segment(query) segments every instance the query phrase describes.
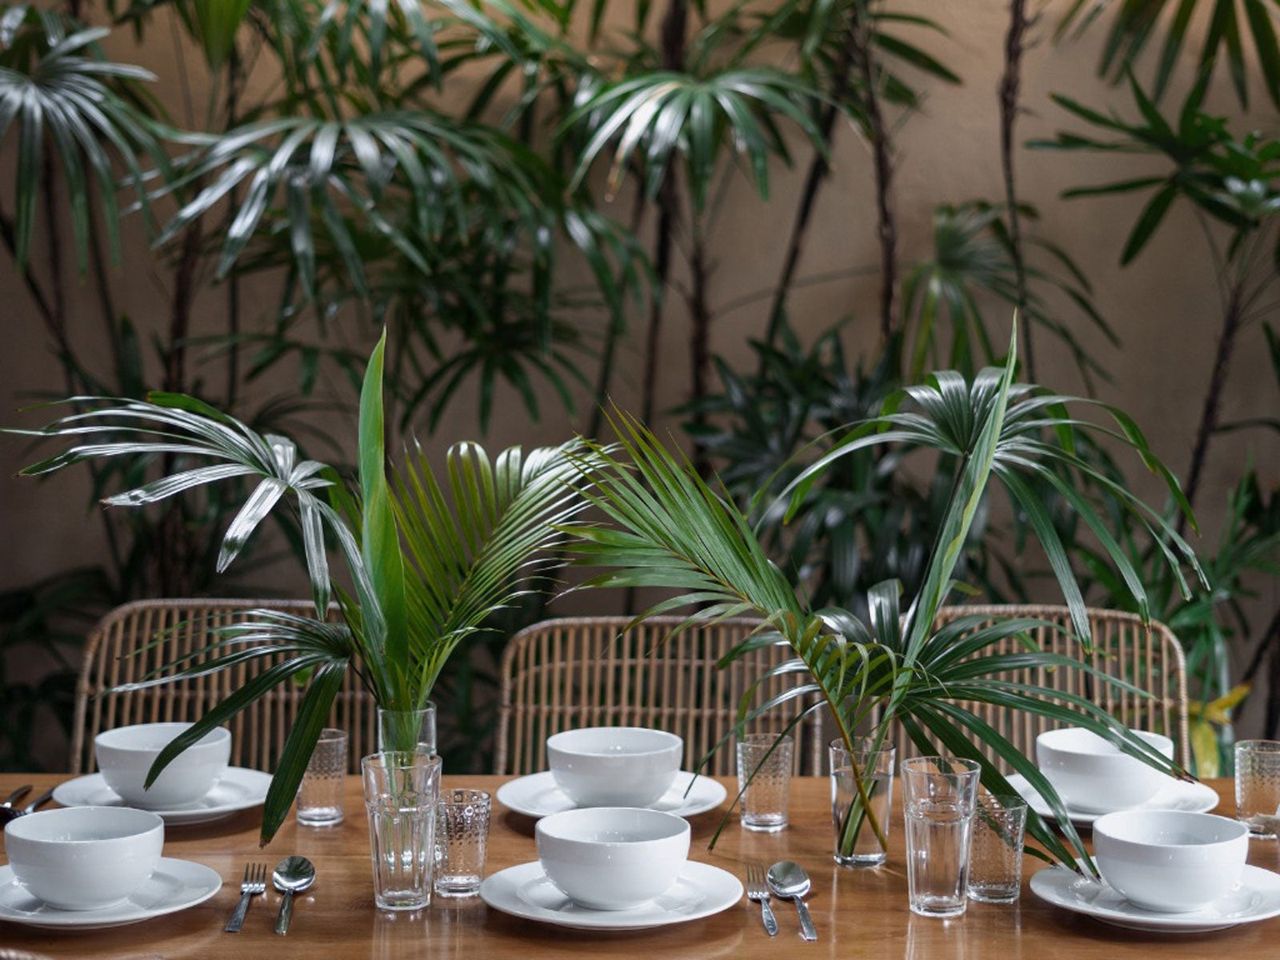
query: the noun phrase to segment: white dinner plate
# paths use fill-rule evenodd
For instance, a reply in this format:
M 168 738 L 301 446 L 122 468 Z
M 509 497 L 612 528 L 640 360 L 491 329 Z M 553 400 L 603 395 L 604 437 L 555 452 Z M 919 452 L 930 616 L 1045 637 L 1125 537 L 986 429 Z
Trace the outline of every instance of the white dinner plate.
M 193 803 L 166 810 L 153 810 L 169 825 L 182 825 L 204 823 L 228 817 L 238 812 L 261 805 L 265 800 L 271 780 L 271 774 L 245 768 L 229 767 L 204 797 Z M 64 806 L 127 806 L 124 800 L 108 787 L 102 775 L 99 773 L 76 778 L 59 785 L 53 793 L 53 799 Z
M 497 791 L 498 801 L 515 812 L 537 818 L 576 808 L 575 804 L 557 785 L 550 771 L 521 777 L 503 784 Z M 648 808 L 687 817 L 713 810 L 723 802 L 727 795 L 724 786 L 712 778 L 683 771 L 677 773 L 672 785 L 664 795 Z
M 1135 906 L 1103 881 L 1097 881 L 1081 876 L 1062 866 L 1043 869 L 1033 875 L 1030 881 L 1031 890 L 1042 899 L 1057 906 L 1118 926 L 1150 932 L 1202 933 L 1267 919 L 1280 915 L 1280 874 L 1246 864 L 1239 882 L 1232 891 L 1205 907 L 1195 911 L 1182 913 L 1158 913 Z
M 1131 809 L 1155 811 L 1176 811 L 1198 813 L 1210 812 L 1218 806 L 1220 799 L 1215 790 L 1203 783 L 1182 781 L 1168 778 L 1169 782 L 1153 798 Z M 1007 777 L 1008 782 L 1027 802 L 1031 809 L 1041 816 L 1052 818 L 1053 814 L 1048 804 L 1023 776 L 1014 774 Z M 1068 807 L 1068 814 L 1072 822 L 1077 825 L 1089 826 L 1104 813 L 1078 811 Z
M 43 929 L 95 930 L 137 923 L 192 907 L 209 899 L 221 889 L 222 879 L 217 872 L 202 864 L 178 859 L 162 858 L 154 872 L 128 900 L 115 906 L 83 911 L 64 910 L 47 905 L 31 894 L 19 883 L 8 865 L 0 867 L 0 920 Z
M 722 911 L 738 902 L 743 894 L 742 883 L 732 874 L 715 866 L 687 860 L 673 885 L 660 896 L 642 905 L 624 910 L 596 910 L 576 905 L 550 881 L 537 861 L 508 868 L 485 878 L 480 890 L 480 897 L 492 908 L 522 918 L 575 929 L 610 931 L 641 930 L 696 920 Z

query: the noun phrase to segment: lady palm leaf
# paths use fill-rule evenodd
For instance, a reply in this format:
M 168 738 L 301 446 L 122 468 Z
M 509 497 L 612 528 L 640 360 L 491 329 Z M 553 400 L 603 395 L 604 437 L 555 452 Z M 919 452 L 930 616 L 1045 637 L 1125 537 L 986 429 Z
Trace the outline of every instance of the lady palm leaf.
M 1138 60 L 1163 27 L 1164 35 L 1155 69 L 1154 96 L 1158 100 L 1166 89 L 1190 36 L 1201 35 L 1192 25 L 1203 19 L 1206 26 L 1197 59 L 1200 71 L 1210 74 L 1220 61 L 1226 63 L 1240 104 L 1247 108 L 1249 64 L 1244 53 L 1249 35 L 1261 71 L 1263 84 L 1273 104 L 1280 106 L 1280 53 L 1274 4 L 1261 0 L 1183 0 L 1175 5 L 1163 0 L 1074 0 L 1058 24 L 1057 35 L 1061 37 L 1073 31 L 1079 36 L 1110 7 L 1116 8 L 1099 63 L 1098 73 L 1118 81 Z
M 920 591 L 902 612 L 897 582 L 887 582 L 871 588 L 867 623 L 842 609 L 812 610 L 800 600 L 767 556 L 743 515 L 705 482 L 684 458 L 667 450 L 648 430 L 623 414 L 612 418 L 626 460 L 597 451 L 603 463 L 589 496 L 610 523 L 578 529 L 571 551 L 575 563 L 607 568 L 588 582 L 590 586 L 659 587 L 673 593 L 640 616 L 695 606 L 685 625 L 751 612 L 762 619 L 758 633 L 725 658 L 728 662 L 763 644 L 785 642 L 797 656 L 765 673 L 744 697 L 735 730 L 768 712 L 791 707 L 790 727 L 814 710 L 828 709 L 848 745 L 861 725 L 872 723 L 877 737 L 886 738 L 891 723 L 898 722 L 924 750 L 944 749 L 983 761 L 983 783 L 993 791 L 1009 793 L 1008 781 L 982 753 L 983 746 L 1024 776 L 1049 800 L 1066 842 L 1036 818 L 1030 829 L 1049 857 L 1073 866 L 1087 854 L 1058 797 L 1034 765 L 969 708 L 974 703 L 1026 711 L 1088 728 L 1169 774 L 1183 773 L 1088 700 L 1016 680 L 1026 670 L 1078 670 L 1133 694 L 1134 688 L 1075 659 L 1043 651 L 1029 639 L 1029 631 L 1047 626 L 1040 621 L 1008 620 L 991 625 L 972 617 L 935 629 L 936 614 L 950 592 L 956 560 L 991 476 L 1008 470 L 1018 438 L 1077 427 L 1075 422 L 1045 411 L 1060 409 L 1063 398 L 1045 399 L 1028 387 L 1013 384 L 1017 345 L 1012 342 L 1005 368 L 984 372 L 971 385 L 947 373 L 906 394 L 922 412 L 891 412 L 856 431 L 850 443 L 908 442 L 944 450 L 953 469 L 952 495 Z M 769 678 L 807 674 L 807 680 L 752 706 L 753 699 Z M 846 822 L 847 832 L 866 826 L 881 835 L 865 801 L 866 782 L 854 769 L 863 804 Z M 1000 652 L 1010 638 L 1021 639 L 1023 652 Z M 1136 429 L 1120 414 L 1122 434 L 1132 437 Z M 821 460 L 798 485 L 826 467 Z M 1087 641 L 1087 626 L 1076 635 Z
M 500 210 L 507 219 L 525 223 L 526 233 L 535 238 L 555 223 L 547 208 L 549 169 L 525 149 L 495 130 L 426 110 L 396 110 L 336 120 L 294 116 L 257 121 L 219 136 L 180 135 L 198 149 L 181 163 L 183 173 L 157 192 L 164 195 L 199 183 L 200 189 L 168 223 L 156 243 L 172 239 L 239 187 L 245 186 L 244 198 L 223 239 L 218 274 L 227 274 L 256 235 L 285 235 L 304 288 L 311 294 L 316 284 L 316 231 L 321 229 L 343 265 L 357 294 L 368 297 L 364 256 L 347 221 L 348 214 L 392 246 L 400 257 L 430 279 L 433 267 L 420 250 L 466 221 L 467 207 Z M 391 212 L 400 206 L 412 213 L 408 223 Z
M 109 33 L 108 29 L 70 29 L 60 14 L 22 4 L 6 7 L 0 20 L 0 146 L 11 133 L 16 137 L 13 223 L 5 222 L 6 242 L 10 244 L 19 268 L 25 268 L 29 259 L 46 150 L 53 149 L 65 179 L 80 270 L 85 270 L 92 219 L 90 181 L 96 181 L 111 252 L 118 256 L 120 211 L 117 199 L 117 166 L 123 167 L 126 181 L 145 204 L 144 174 L 137 159 L 142 155 L 161 165 L 165 157 L 147 119 L 121 93 L 121 88 L 134 81 L 152 81 L 155 76 L 141 67 L 105 61 L 96 43 Z
M 760 195 L 768 196 L 768 165 L 773 156 L 789 161 L 790 154 L 777 120 L 786 119 L 802 130 L 818 151 L 825 153 L 825 142 L 812 118 L 811 105 L 820 95 L 791 74 L 768 68 L 730 69 L 704 77 L 670 71 L 657 71 L 606 86 L 571 113 L 561 126 L 562 135 L 583 126 L 586 138 L 570 188 L 577 188 L 605 147 L 616 140 L 609 176 L 610 189 L 616 189 L 632 157 L 644 160 L 646 188 L 651 197 L 656 194 L 675 155 L 684 156 L 695 205 L 702 208 L 712 175 L 723 154 L 731 151 L 747 160 Z

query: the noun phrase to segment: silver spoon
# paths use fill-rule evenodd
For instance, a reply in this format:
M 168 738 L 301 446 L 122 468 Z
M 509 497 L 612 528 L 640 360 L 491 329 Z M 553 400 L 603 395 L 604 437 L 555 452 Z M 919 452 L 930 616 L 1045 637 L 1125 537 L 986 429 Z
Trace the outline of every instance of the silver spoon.
M 811 916 L 803 899 L 811 889 L 810 879 L 805 870 L 798 864 L 792 861 L 780 861 L 770 866 L 766 878 L 768 887 L 773 894 L 781 899 L 789 899 L 795 902 L 799 916 L 802 937 L 807 941 L 817 941 L 817 934 Z
M 23 798 L 33 787 L 29 784 L 17 787 L 0 805 L 0 808 L 11 808 L 13 804 Z
M 30 803 L 20 809 L 7 805 L 0 805 L 0 827 L 18 818 L 32 813 L 52 798 L 54 788 L 50 787 Z
M 311 861 L 301 856 L 290 856 L 281 861 L 274 869 L 272 877 L 274 887 L 283 894 L 274 931 L 282 935 L 287 934 L 291 918 L 293 897 L 295 893 L 303 892 L 312 886 L 315 880 L 315 868 Z

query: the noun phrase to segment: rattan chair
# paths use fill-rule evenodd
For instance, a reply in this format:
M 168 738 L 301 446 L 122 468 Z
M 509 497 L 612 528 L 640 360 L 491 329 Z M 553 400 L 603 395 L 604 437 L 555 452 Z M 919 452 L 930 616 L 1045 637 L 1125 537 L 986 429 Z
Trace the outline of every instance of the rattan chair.
M 629 724 L 661 727 L 686 737 L 686 764 L 702 756 L 735 721 L 738 702 L 753 676 L 790 655 L 786 647 L 766 648 L 722 671 L 715 668 L 716 661 L 751 632 L 757 621 L 733 619 L 715 627 L 693 629 L 665 644 L 661 642 L 681 617 L 655 618 L 619 637 L 629 618 L 603 617 L 553 620 L 531 626 L 515 636 L 504 652 L 496 765 L 499 774 L 524 774 L 545 769 L 545 738 L 570 727 L 601 724 Z M 1156 622 L 1144 627 L 1137 615 L 1097 609 L 1088 611 L 1095 645 L 1090 663 L 1150 694 L 1124 693 L 1077 670 L 1026 670 L 1008 677 L 1089 698 L 1128 726 L 1167 733 L 1174 740 L 1176 757 L 1184 762 L 1189 757 L 1185 663 L 1182 648 L 1167 627 Z M 1066 633 L 1040 627 L 1032 633 L 1043 649 L 1075 657 L 1081 654 L 1065 606 L 969 606 L 944 608 L 938 623 L 969 615 L 1034 618 L 1064 625 Z M 976 713 L 1006 735 L 1023 753 L 1033 756 L 1036 735 L 1053 725 L 1040 717 L 976 705 Z M 823 726 L 817 713 L 802 728 L 796 766 L 808 774 L 824 770 Z M 721 750 L 711 759 L 710 773 L 733 773 L 732 750 Z M 901 757 L 920 753 L 899 729 L 894 737 Z M 772 693 L 801 680 L 775 680 Z
M 209 643 L 211 629 L 240 620 L 249 609 L 262 608 L 305 614 L 314 609 L 308 601 L 256 600 L 140 600 L 112 610 L 91 631 L 86 644 L 77 689 L 70 771 L 77 774 L 94 769 L 93 744 L 98 731 L 141 722 L 192 721 L 268 666 L 259 660 L 208 676 L 125 693 L 105 693 L 109 688 L 135 680 Z M 306 685 L 286 683 L 250 705 L 227 724 L 233 735 L 231 764 L 273 772 L 300 704 Z M 376 705 L 353 671 L 348 671 L 330 717 L 330 724 L 348 731 L 348 770 L 358 772 L 359 759 L 376 750 Z
M 622 634 L 629 617 L 593 617 L 549 620 L 519 631 L 506 647 L 501 665 L 501 692 L 495 766 L 497 774 L 520 775 L 546 770 L 545 741 L 550 734 L 577 727 L 603 725 L 651 726 L 679 734 L 685 739 L 685 767 L 698 762 L 735 722 L 739 703 L 752 680 L 765 669 L 790 658 L 789 647 L 777 646 L 756 650 L 722 670 L 715 667 L 718 660 L 749 636 L 759 623 L 751 619 L 731 619 L 712 626 L 694 627 L 667 639 L 682 617 L 655 617 Z M 817 714 L 799 728 L 793 757 L 797 772 L 820 773 L 824 749 Z M 735 772 L 732 748 L 714 753 L 707 771 L 721 776 Z M 794 677 L 772 679 L 765 691 L 766 696 L 797 685 Z M 773 725 L 759 725 L 760 733 L 778 729 Z M 777 711 L 791 717 L 799 707 Z

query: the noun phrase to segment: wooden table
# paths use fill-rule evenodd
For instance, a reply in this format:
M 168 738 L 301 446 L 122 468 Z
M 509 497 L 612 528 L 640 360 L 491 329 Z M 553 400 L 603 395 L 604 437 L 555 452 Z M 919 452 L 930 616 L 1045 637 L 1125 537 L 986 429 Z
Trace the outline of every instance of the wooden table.
M 650 932 L 597 934 L 573 931 L 522 921 L 490 910 L 480 900 L 436 901 L 430 909 L 416 915 L 380 913 L 373 907 L 368 838 L 358 777 L 347 781 L 347 822 L 330 830 L 298 829 L 291 819 L 265 850 L 258 850 L 256 811 L 220 823 L 167 830 L 165 855 L 201 861 L 218 871 L 227 883 L 217 896 L 196 908 L 141 924 L 93 933 L 51 933 L 0 923 L 0 958 L 29 952 L 51 958 L 186 958 L 244 960 L 302 958 L 432 958 L 436 960 L 535 960 L 542 957 L 647 957 L 659 960 L 846 958 L 906 958 L 910 960 L 1017 960 L 1206 957 L 1218 953 L 1236 960 L 1278 956 L 1280 918 L 1211 934 L 1177 937 L 1121 930 L 1044 905 L 1026 889 L 1015 906 L 970 905 L 965 917 L 944 921 L 914 916 L 908 911 L 900 816 L 895 814 L 889 865 L 875 870 L 844 870 L 833 865 L 828 780 L 808 777 L 793 783 L 790 829 L 773 836 L 750 834 L 731 823 L 712 853 L 706 847 L 720 815 L 712 812 L 694 819 L 692 856 L 740 874 L 746 858 L 769 863 L 785 857 L 800 861 L 815 879 L 810 905 L 821 938 L 815 945 L 801 942 L 794 912 L 787 904 L 774 904 L 782 931 L 772 942 L 761 929 L 758 907 L 745 901 L 714 917 Z M 255 898 L 241 935 L 221 931 L 237 900 L 240 877 L 250 859 L 272 864 L 292 852 L 310 857 L 318 867 L 318 884 L 295 904 L 293 927 L 286 939 L 271 932 L 278 894 Z M 496 801 L 488 852 L 488 872 L 536 858 L 532 820 L 502 809 Z M 1271 869 L 1280 869 L 1275 843 L 1253 843 L 1249 862 Z M 41 789 L 57 779 L 46 775 L 0 775 L 0 796 L 26 781 Z M 502 777 L 446 777 L 446 785 L 497 789 Z M 1027 873 L 1043 867 L 1040 861 L 1027 858 Z M 1225 800 L 1230 781 L 1214 781 Z

